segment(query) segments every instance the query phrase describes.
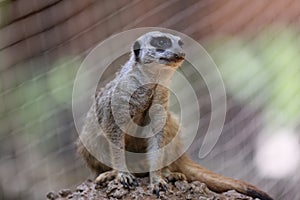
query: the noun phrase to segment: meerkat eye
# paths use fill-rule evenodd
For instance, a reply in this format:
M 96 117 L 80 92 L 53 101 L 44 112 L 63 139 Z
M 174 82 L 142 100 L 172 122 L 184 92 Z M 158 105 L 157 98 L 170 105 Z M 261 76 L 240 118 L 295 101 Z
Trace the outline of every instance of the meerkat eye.
M 184 44 L 181 39 L 180 41 L 179 39 L 178 44 L 181 48 Z
M 171 47 L 172 45 L 172 43 L 170 39 L 166 37 L 155 37 L 150 41 L 150 45 L 151 45 L 156 48 L 159 49 L 165 50 L 166 49 Z

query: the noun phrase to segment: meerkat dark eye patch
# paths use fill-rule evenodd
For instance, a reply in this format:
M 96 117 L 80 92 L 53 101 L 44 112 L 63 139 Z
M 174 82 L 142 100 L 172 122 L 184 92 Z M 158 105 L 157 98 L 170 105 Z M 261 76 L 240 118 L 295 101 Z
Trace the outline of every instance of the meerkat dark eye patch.
M 164 50 L 169 48 L 173 46 L 172 45 L 171 39 L 168 38 L 168 37 L 162 36 L 164 37 L 153 37 L 150 42 L 150 46 L 151 45 L 156 48 L 159 49 Z
M 139 55 L 141 48 L 140 43 L 137 41 L 136 41 L 133 46 L 133 50 L 135 57 L 136 61 L 139 61 Z

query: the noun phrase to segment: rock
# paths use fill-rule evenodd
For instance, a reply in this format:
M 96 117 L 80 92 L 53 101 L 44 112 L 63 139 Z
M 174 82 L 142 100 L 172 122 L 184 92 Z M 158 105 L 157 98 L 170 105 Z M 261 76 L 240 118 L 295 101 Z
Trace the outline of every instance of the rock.
M 103 185 L 98 185 L 89 180 L 86 181 L 76 187 L 75 192 L 68 189 L 63 189 L 59 191 L 59 195 L 53 192 L 49 192 L 46 197 L 51 200 L 76 200 L 83 199 L 81 200 L 96 199 L 117 199 L 132 200 L 130 199 L 139 200 L 152 200 L 157 199 L 157 196 L 151 191 L 151 187 L 149 187 L 149 178 L 137 178 L 138 186 L 134 187 L 126 188 L 121 184 L 115 180 L 109 181 Z M 209 200 L 233 200 L 237 199 L 242 200 L 253 200 L 253 198 L 243 195 L 233 190 L 220 194 L 212 191 L 207 188 L 205 184 L 198 181 L 196 181 L 189 183 L 186 181 L 177 181 L 175 182 L 170 182 L 167 186 L 168 190 L 160 193 L 160 199 L 183 199 L 190 200 L 194 199 Z
M 59 195 L 54 192 L 49 192 L 46 196 L 48 199 L 53 200 L 57 199 L 59 196 Z
M 59 195 L 62 197 L 66 197 L 70 194 L 72 194 L 72 191 L 69 189 L 63 189 L 59 191 Z

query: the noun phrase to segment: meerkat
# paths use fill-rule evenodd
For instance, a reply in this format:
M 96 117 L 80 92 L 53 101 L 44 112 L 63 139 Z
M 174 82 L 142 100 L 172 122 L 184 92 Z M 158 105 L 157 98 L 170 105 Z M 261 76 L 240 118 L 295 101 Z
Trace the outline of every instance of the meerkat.
M 162 148 L 176 138 L 171 150 L 155 156 L 148 156 L 146 165 L 149 169 L 150 184 L 154 193 L 159 195 L 159 191 L 166 190 L 166 181 L 175 180 L 199 181 L 205 183 L 208 188 L 216 192 L 224 192 L 232 189 L 249 196 L 263 200 L 273 200 L 269 195 L 255 187 L 245 182 L 233 179 L 214 173 L 194 162 L 185 154 L 179 154 L 182 147 L 181 140 L 175 137 L 180 128 L 177 118 L 169 109 L 169 92 L 168 88 L 163 86 L 169 85 L 175 70 L 180 67 L 183 62 L 185 57 L 185 53 L 183 49 L 183 42 L 180 37 L 171 34 L 154 31 L 145 34 L 138 38 L 132 45 L 130 58 L 113 80 L 95 94 L 95 101 L 87 115 L 81 138 L 95 138 L 90 141 L 94 147 L 98 148 L 97 142 L 101 140 L 107 140 L 107 147 L 103 149 L 97 149 L 97 154 L 111 160 L 112 168 L 101 162 L 92 155 L 79 138 L 77 142 L 77 149 L 79 153 L 84 159 L 89 167 L 97 173 L 95 183 L 103 183 L 108 180 L 116 179 L 126 186 L 136 185 L 136 176 L 127 170 L 118 170 L 126 161 L 125 155 L 111 146 L 115 146 L 123 150 L 141 153 L 152 152 Z M 159 110 L 152 110 L 152 116 L 150 119 L 149 114 L 151 106 L 158 104 L 165 112 L 165 119 L 163 127 L 150 137 L 139 138 L 132 135 L 132 131 L 137 136 L 145 134 L 138 128 L 129 128 L 125 130 L 119 126 L 127 123 L 125 119 L 129 113 L 131 121 L 140 126 L 146 126 L 152 119 L 154 126 L 158 117 L 157 124 L 161 121 Z M 162 165 L 164 157 L 176 153 L 181 155 L 177 160 L 167 166 Z M 104 137 L 96 138 L 101 130 Z

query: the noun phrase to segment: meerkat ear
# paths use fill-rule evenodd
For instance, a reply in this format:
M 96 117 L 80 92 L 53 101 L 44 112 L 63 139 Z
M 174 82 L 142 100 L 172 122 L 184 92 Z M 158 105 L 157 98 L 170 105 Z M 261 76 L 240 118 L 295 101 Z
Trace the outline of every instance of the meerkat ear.
M 133 50 L 135 57 L 136 61 L 139 61 L 139 57 L 140 49 L 141 47 L 139 42 L 137 41 L 136 41 L 133 46 Z

